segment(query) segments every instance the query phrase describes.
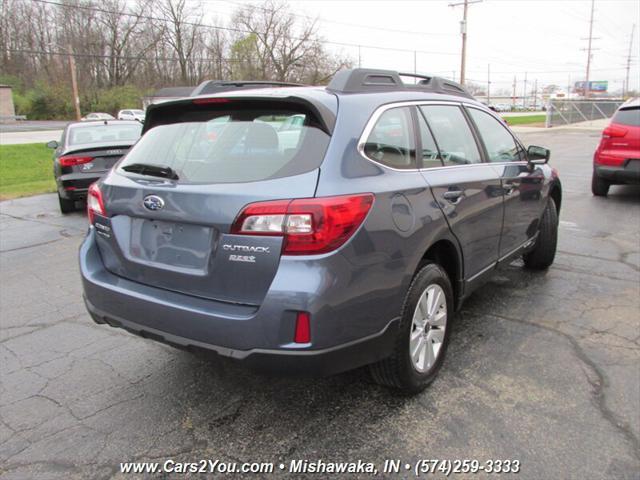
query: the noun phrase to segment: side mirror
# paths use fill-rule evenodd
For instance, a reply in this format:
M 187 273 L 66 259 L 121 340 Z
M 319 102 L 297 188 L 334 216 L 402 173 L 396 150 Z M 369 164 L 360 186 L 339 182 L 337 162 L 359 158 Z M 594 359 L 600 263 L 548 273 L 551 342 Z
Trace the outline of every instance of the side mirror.
M 53 140 L 51 141 L 50 141 L 46 144 L 47 148 L 54 149 L 58 148 L 59 147 L 59 143 L 57 141 Z
M 543 147 L 532 145 L 528 147 L 527 152 L 528 162 L 531 164 L 540 165 L 545 164 L 549 161 L 551 152 L 550 150 Z

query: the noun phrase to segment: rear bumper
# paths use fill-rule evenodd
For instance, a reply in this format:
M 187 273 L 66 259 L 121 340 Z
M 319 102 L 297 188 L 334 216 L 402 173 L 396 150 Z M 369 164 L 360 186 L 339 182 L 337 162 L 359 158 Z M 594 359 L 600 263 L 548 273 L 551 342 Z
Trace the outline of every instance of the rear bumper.
M 62 198 L 73 200 L 78 200 L 86 198 L 89 186 L 93 183 L 100 179 L 104 172 L 95 175 L 76 173 L 62 175 L 57 178 L 58 190 Z
M 236 360 L 255 370 L 269 372 L 275 372 L 296 375 L 329 376 L 369 364 L 386 356 L 392 352 L 396 337 L 398 320 L 391 321 L 382 331 L 368 337 L 333 347 L 317 350 L 303 350 L 263 349 L 237 350 L 171 334 L 130 321 L 116 318 L 95 308 L 84 296 L 85 304 L 94 321 L 99 324 L 107 324 L 113 327 L 122 328 L 136 335 L 188 350 L 203 350 Z M 385 353 L 380 357 L 380 351 Z
M 277 278 L 260 306 L 241 305 L 200 298 L 145 285 L 119 277 L 106 270 L 95 241 L 95 232 L 92 228 L 80 250 L 80 266 L 86 306 L 95 322 L 123 328 L 138 335 L 188 349 L 203 349 L 237 360 L 259 370 L 273 370 L 284 373 L 320 375 L 330 375 L 376 362 L 392 353 L 397 331 L 398 319 L 380 318 L 368 312 L 360 317 L 355 313 L 363 311 L 352 307 L 342 309 L 317 286 L 288 271 L 287 276 L 294 278 L 299 286 L 309 282 L 307 290 L 300 286 L 296 292 L 286 291 L 291 285 L 278 286 Z M 310 311 L 312 320 L 312 344 L 296 344 L 292 341 L 297 310 Z
M 621 166 L 607 166 L 595 165 L 595 170 L 598 176 L 613 183 L 640 184 L 640 160 L 625 160 Z

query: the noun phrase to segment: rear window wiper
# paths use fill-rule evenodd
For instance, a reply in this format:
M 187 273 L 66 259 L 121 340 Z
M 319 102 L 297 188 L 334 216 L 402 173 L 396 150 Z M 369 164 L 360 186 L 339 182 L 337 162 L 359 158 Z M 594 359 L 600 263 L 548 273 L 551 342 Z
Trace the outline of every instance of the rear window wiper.
M 151 176 L 166 178 L 178 181 L 179 177 L 175 171 L 171 167 L 159 165 L 139 163 L 134 163 L 120 167 L 124 170 L 128 172 Z

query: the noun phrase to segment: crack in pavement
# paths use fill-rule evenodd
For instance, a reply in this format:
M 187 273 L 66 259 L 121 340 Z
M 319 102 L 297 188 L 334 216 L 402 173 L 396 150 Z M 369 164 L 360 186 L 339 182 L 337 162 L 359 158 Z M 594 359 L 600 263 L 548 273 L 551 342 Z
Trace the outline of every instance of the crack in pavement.
M 633 251 L 627 252 L 623 252 L 619 253 L 619 257 L 615 259 L 606 258 L 593 255 L 589 255 L 571 252 L 561 250 L 557 250 L 557 254 L 558 253 L 565 255 L 572 256 L 589 259 L 593 259 L 608 262 L 616 263 L 620 263 L 625 265 L 636 271 L 640 272 L 640 266 L 634 264 L 626 260 L 626 257 L 638 253 Z
M 594 395 L 596 404 L 604 419 L 612 425 L 615 429 L 621 433 L 632 446 L 632 453 L 636 458 L 640 459 L 640 441 L 627 424 L 620 419 L 617 414 L 610 409 L 606 403 L 606 399 L 605 390 L 609 385 L 608 379 L 606 375 L 590 357 L 586 354 L 576 339 L 570 335 L 555 328 L 547 325 L 530 322 L 522 319 L 496 314 L 486 314 L 486 315 L 512 322 L 531 326 L 551 332 L 561 336 L 567 340 L 572 346 L 575 354 L 578 359 L 586 365 L 596 374 L 598 381 L 594 382 L 585 374 L 587 380 L 594 390 Z

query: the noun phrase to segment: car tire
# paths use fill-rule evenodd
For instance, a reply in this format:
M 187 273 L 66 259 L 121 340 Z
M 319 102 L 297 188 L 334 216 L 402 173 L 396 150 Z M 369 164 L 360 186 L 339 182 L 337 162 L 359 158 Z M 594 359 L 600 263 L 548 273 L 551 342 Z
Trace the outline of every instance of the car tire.
M 446 273 L 438 264 L 428 263 L 421 268 L 415 276 L 404 299 L 394 351 L 390 357 L 369 366 L 370 373 L 376 383 L 397 389 L 406 394 L 417 394 L 426 388 L 435 378 L 444 361 L 451 331 L 450 324 L 454 308 L 453 289 Z M 424 354 L 418 351 L 424 347 Z M 414 357 L 410 354 L 414 349 Z
M 539 230 L 535 245 L 532 250 L 523 255 L 525 267 L 534 270 L 543 270 L 548 268 L 553 262 L 556 254 L 558 231 L 558 218 L 557 209 L 553 198 L 549 198 L 542 217 Z
M 60 210 L 62 214 L 65 214 L 73 212 L 76 210 L 75 206 L 75 202 L 74 200 L 66 199 L 62 198 L 58 193 L 59 204 Z
M 611 184 L 606 180 L 598 176 L 595 169 L 592 176 L 592 185 L 591 185 L 593 196 L 607 196 Z

